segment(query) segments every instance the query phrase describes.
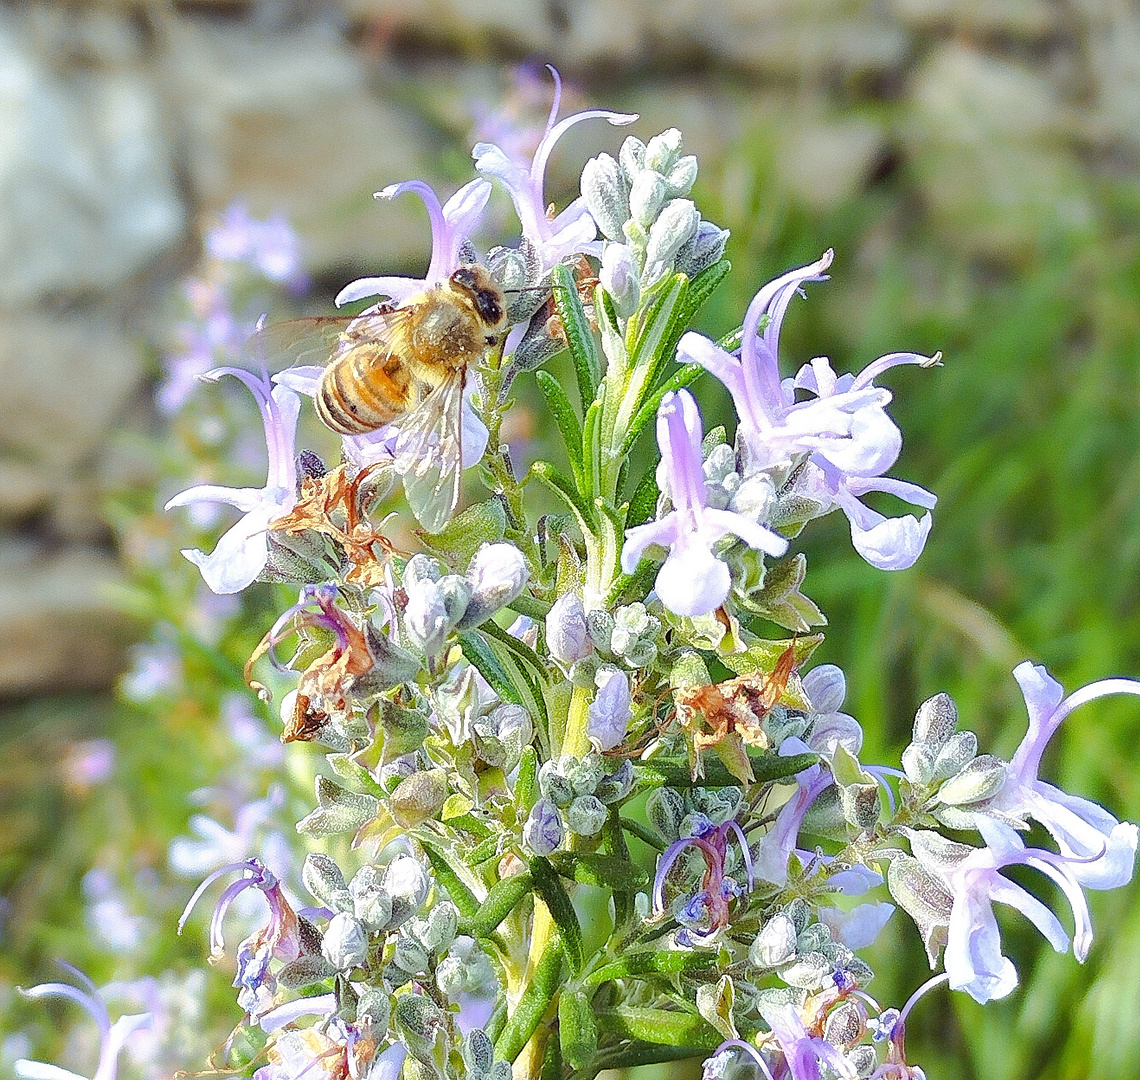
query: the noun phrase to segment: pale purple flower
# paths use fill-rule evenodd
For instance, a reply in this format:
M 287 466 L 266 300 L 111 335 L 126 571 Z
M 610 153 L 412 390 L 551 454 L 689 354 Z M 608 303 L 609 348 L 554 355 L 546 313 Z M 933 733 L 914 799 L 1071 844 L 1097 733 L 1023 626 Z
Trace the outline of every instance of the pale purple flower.
M 557 216 L 548 218 L 544 189 L 546 164 L 557 140 L 571 127 L 586 119 L 601 118 L 616 126 L 632 123 L 638 116 L 602 110 L 586 110 L 556 121 L 561 95 L 561 80 L 555 68 L 549 68 L 555 83 L 554 99 L 544 133 L 530 163 L 511 157 L 500 146 L 485 142 L 477 143 L 472 151 L 478 173 L 499 179 L 507 189 L 514 203 L 522 228 L 523 235 L 535 251 L 543 273 L 567 256 L 580 252 L 601 253 L 596 250 L 597 227 L 582 198 L 576 199 Z
M 566 668 L 589 655 L 593 650 L 593 645 L 588 635 L 586 617 L 582 599 L 575 590 L 570 589 L 559 597 L 546 615 L 545 625 L 547 648 L 551 656 Z
M 800 479 L 801 493 L 828 508 L 839 506 L 850 519 L 854 546 L 866 560 L 880 569 L 902 569 L 914 564 L 932 524 L 929 513 L 920 521 L 910 516 L 889 519 L 865 506 L 859 498 L 870 491 L 886 491 L 918 506 L 933 507 L 936 497 L 915 485 L 882 477 L 901 450 L 901 435 L 884 410 L 891 397 L 889 391 L 873 386 L 873 378 L 894 365 L 909 363 L 931 365 L 938 360 L 911 353 L 895 353 L 878 359 L 858 375 L 835 376 L 825 358 L 804 366 L 795 379 L 781 380 L 778 363 L 779 334 L 788 303 L 805 282 L 824 280 L 834 254 L 829 250 L 815 263 L 791 271 L 760 289 L 747 310 L 739 356 L 725 351 L 706 337 L 690 331 L 678 343 L 678 360 L 698 363 L 720 380 L 731 393 L 740 420 L 739 435 L 749 474 L 789 462 L 799 454 L 810 454 L 807 476 Z M 816 395 L 808 400 L 796 401 L 796 389 L 805 389 Z
M 1002 954 L 999 929 L 991 906 L 996 902 L 1016 908 L 1032 922 L 1057 952 L 1065 952 L 1070 939 L 1054 914 L 1040 901 L 999 872 L 1008 866 L 1023 865 L 1039 870 L 1061 887 L 1072 908 L 1075 922 L 1074 955 L 1082 963 L 1091 945 L 1093 934 L 1087 903 L 1067 860 L 1051 852 L 1025 847 L 1015 830 L 1001 822 L 980 815 L 976 824 L 987 845 L 979 849 L 954 842 L 930 832 L 910 832 L 912 850 L 923 866 L 938 877 L 952 898 L 944 961 L 951 988 L 965 991 L 981 1003 L 1006 996 L 1017 986 L 1018 976 L 1013 964 Z
M 64 983 L 45 983 L 20 991 L 24 996 L 35 999 L 46 997 L 61 997 L 69 999 L 84 1008 L 96 1022 L 100 1036 L 100 1051 L 98 1063 L 91 1080 L 116 1080 L 118 1057 L 127 1039 L 152 1021 L 149 1013 L 122 1016 L 112 1024 L 105 1004 L 93 982 L 71 965 L 61 964 L 75 979 L 83 984 L 83 989 Z M 21 1059 L 14 1063 L 15 1075 L 26 1080 L 85 1080 L 80 1075 L 53 1064 Z
M 1041 757 L 1050 738 L 1073 709 L 1086 702 L 1113 694 L 1140 695 L 1140 681 L 1119 678 L 1096 681 L 1065 697 L 1062 685 L 1050 676 L 1044 667 L 1025 661 L 1013 673 L 1022 690 L 1029 716 L 1029 728 L 1008 766 L 1006 783 L 986 806 L 1017 818 L 1032 818 L 1042 824 L 1056 840 L 1071 876 L 1087 888 L 1108 889 L 1125 885 L 1133 876 L 1138 837 L 1137 825 L 1119 820 L 1097 803 L 1067 793 L 1037 778 Z
M 803 688 L 813 708 L 809 715 L 810 727 L 806 741 L 810 750 L 827 755 L 834 754 L 837 747 L 842 746 L 853 755 L 858 755 L 863 741 L 863 733 L 860 725 L 853 717 L 839 711 L 846 695 L 846 683 L 843 671 L 837 665 L 825 664 L 814 668 L 803 677 Z
M 760 841 L 753 853 L 756 877 L 782 886 L 786 882 L 788 861 L 796 845 L 800 827 L 807 812 L 820 794 L 833 783 L 833 775 L 818 764 L 814 764 L 794 775 L 798 789 L 781 808 L 774 823 Z M 810 748 L 797 737 L 783 739 L 779 751 L 780 757 L 812 752 Z
M 669 547 L 670 553 L 657 575 L 655 590 L 666 607 L 680 616 L 707 615 L 717 609 L 727 597 L 732 582 L 728 566 L 713 553 L 713 545 L 727 534 L 735 534 L 752 547 L 778 557 L 787 550 L 787 541 L 770 530 L 735 512 L 709 508 L 701 451 L 703 429 L 696 402 L 686 390 L 665 394 L 657 414 L 657 437 L 662 457 L 658 473 L 659 486 L 669 497 L 674 508 L 661 519 L 628 530 L 620 561 L 624 572 L 631 575 L 651 543 Z
M 156 393 L 156 401 L 161 411 L 169 415 L 180 410 L 206 372 L 222 363 L 231 362 L 238 357 L 252 327 L 240 325 L 231 309 L 233 301 L 227 284 L 210 278 L 190 278 L 185 285 L 185 294 L 191 310 L 190 318 L 178 326 L 179 349 L 163 359 L 163 365 L 166 376 Z
M 345 458 L 358 468 L 395 460 L 396 446 L 400 431 L 400 423 L 391 423 L 371 432 L 359 435 L 342 435 L 342 444 Z M 461 463 L 463 468 L 470 468 L 481 461 L 489 439 L 488 430 L 476 413 L 470 399 L 475 387 L 469 382 L 464 391 L 461 419 Z M 274 376 L 272 381 L 305 396 L 314 397 L 324 367 L 307 365 L 295 367 Z
M 818 919 L 830 929 L 835 940 L 853 951 L 870 946 L 878 937 L 881 931 L 895 911 L 895 905 L 882 901 L 865 901 L 848 910 L 832 906 L 820 906 L 816 912 Z
M 357 279 L 344 287 L 335 298 L 336 306 L 369 297 L 387 297 L 400 305 L 426 288 L 438 287 L 459 268 L 461 252 L 466 241 L 479 224 L 491 192 L 491 183 L 482 179 L 476 179 L 463 186 L 441 206 L 439 198 L 429 185 L 422 181 L 414 180 L 391 185 L 376 193 L 377 198 L 390 199 L 407 192 L 413 192 L 421 197 L 428 211 L 432 238 L 432 253 L 427 271 L 423 279 L 403 276 L 382 276 Z
M 230 831 L 217 821 L 202 814 L 194 814 L 189 821 L 190 832 L 195 836 L 178 836 L 170 842 L 169 859 L 172 869 L 180 875 L 193 878 L 209 872 L 223 865 L 238 863 L 256 848 L 256 834 L 280 809 L 284 799 L 284 790 L 275 785 L 266 798 L 253 801 L 239 807 L 235 815 L 235 827 Z
M 200 485 L 182 492 L 166 503 L 166 509 L 203 502 L 225 503 L 242 511 L 243 517 L 224 534 L 210 555 L 196 549 L 184 549 L 182 554 L 200 568 L 205 583 L 216 593 L 240 592 L 254 581 L 264 568 L 268 559 L 268 532 L 271 524 L 292 511 L 297 498 L 297 480 L 295 458 L 295 436 L 301 401 L 293 391 L 284 386 L 273 386 L 267 374 L 259 377 L 238 368 L 218 368 L 202 377 L 214 381 L 227 374 L 238 378 L 254 395 L 263 418 L 268 454 L 267 484 L 261 489 Z

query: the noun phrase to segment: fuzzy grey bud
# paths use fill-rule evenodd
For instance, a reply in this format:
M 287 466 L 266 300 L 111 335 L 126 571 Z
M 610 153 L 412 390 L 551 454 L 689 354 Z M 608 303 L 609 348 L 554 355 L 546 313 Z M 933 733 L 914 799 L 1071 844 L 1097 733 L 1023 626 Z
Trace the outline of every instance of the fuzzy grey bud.
M 309 893 L 321 904 L 331 908 L 335 911 L 345 910 L 352 905 L 349 890 L 342 873 L 337 865 L 329 856 L 318 853 L 308 853 L 302 871 L 302 880 Z
M 573 800 L 575 794 L 573 786 L 558 762 L 552 761 L 547 761 L 540 767 L 538 775 L 540 789 L 544 798 L 549 800 L 559 807 L 565 807 Z
M 977 736 L 968 730 L 956 733 L 941 746 L 934 761 L 932 779 L 947 779 L 955 775 L 977 756 Z
M 603 804 L 609 805 L 625 798 L 632 789 L 634 781 L 634 770 L 631 762 L 627 758 L 622 763 L 618 770 L 610 775 L 603 778 L 596 786 L 594 793 Z
M 422 553 L 417 553 L 407 562 L 404 573 L 404 583 L 405 587 L 424 581 L 438 581 L 441 571 L 438 562 L 434 559 Z
M 619 153 L 619 161 L 623 173 L 628 183 L 632 184 L 634 177 L 640 172 L 644 165 L 646 156 L 646 145 L 634 136 L 627 136 L 623 143 Z
M 628 246 L 622 243 L 611 243 L 604 247 L 599 278 L 602 286 L 612 299 L 618 316 L 627 317 L 636 310 L 640 299 L 640 277 L 633 252 Z
M 391 897 L 384 891 L 379 874 L 374 866 L 366 864 L 355 875 L 349 887 L 355 917 L 370 931 L 377 931 L 385 928 L 391 920 L 392 906 Z
M 372 1026 L 372 1037 L 382 1039 L 388 1028 L 391 1012 L 390 996 L 382 987 L 366 986 L 360 991 L 356 1009 L 358 1022 L 363 1021 Z
M 410 935 L 401 935 L 397 939 L 393 955 L 392 962 L 405 973 L 413 975 L 427 970 L 429 959 L 427 951 L 422 944 Z
M 1005 784 L 1007 771 L 1005 763 L 993 755 L 986 754 L 973 759 L 954 776 L 941 785 L 937 796 L 944 804 L 959 805 L 979 802 L 995 795 Z
M 613 241 L 623 240 L 622 227 L 630 215 L 629 210 L 628 186 L 618 163 L 612 156 L 603 153 L 587 161 L 581 176 L 581 194 L 591 215 L 604 236 Z
M 547 647 L 550 654 L 559 663 L 568 666 L 584 658 L 593 651 L 593 644 L 589 638 L 585 613 L 581 599 L 575 591 L 571 590 L 559 597 L 547 614 L 545 624 Z
M 536 855 L 545 856 L 551 854 L 561 843 L 564 833 L 562 817 L 557 807 L 547 799 L 540 799 L 533 807 L 523 829 L 522 839 L 525 846 Z
M 578 797 L 572 802 L 567 810 L 567 823 L 571 831 L 580 836 L 594 836 L 600 831 L 604 824 L 607 816 L 607 812 L 603 804 L 593 795 L 584 795 Z
M 667 189 L 664 177 L 655 171 L 646 169 L 640 172 L 633 181 L 630 193 L 630 214 L 633 221 L 652 234 L 652 226 L 657 220 L 667 197 Z
M 907 778 L 912 784 L 921 785 L 929 783 L 933 777 L 934 771 L 934 765 L 937 755 L 937 744 L 922 742 L 912 742 L 904 750 L 901 756 L 901 763 Z
M 445 1014 L 425 994 L 407 993 L 397 997 L 393 1018 L 393 1026 L 408 1049 L 417 1059 L 431 1065 L 438 1039 L 445 1038 L 446 1022 Z
M 674 165 L 667 171 L 666 178 L 669 197 L 673 198 L 687 196 L 690 192 L 698 175 L 698 165 L 697 158 L 692 155 L 687 155 L 678 159 Z
M 768 920 L 752 943 L 749 949 L 749 961 L 753 966 L 764 969 L 777 967 L 790 961 L 796 954 L 797 935 L 793 920 L 787 915 L 781 912 Z
M 644 280 L 646 286 L 652 285 L 662 278 L 671 268 L 675 255 L 696 231 L 700 220 L 699 214 L 691 200 L 675 199 L 667 203 L 650 229 L 646 253 Z
M 410 828 L 433 817 L 444 804 L 448 793 L 447 773 L 439 768 L 414 773 L 401 781 L 390 796 L 389 805 L 394 818 L 403 828 Z
M 948 694 L 944 692 L 931 697 L 921 704 L 916 713 L 913 729 L 913 742 L 933 743 L 940 746 L 947 741 L 956 730 L 958 719 L 956 706 Z
M 692 235 L 677 252 L 674 262 L 676 270 L 685 273 L 691 278 L 721 259 L 730 235 L 729 230 L 720 228 L 711 222 L 701 220 Z
M 566 770 L 566 775 L 572 785 L 575 795 L 584 795 L 593 794 L 598 783 L 604 774 L 604 766 L 601 758 L 597 754 L 591 753 L 579 761 L 575 761 Z
M 390 927 L 395 928 L 412 918 L 426 898 L 429 890 L 429 880 L 423 867 L 414 857 L 407 855 L 397 855 L 387 867 L 383 879 L 383 887 L 392 899 L 392 914 Z
M 489 1072 L 494 1063 L 494 1051 L 493 1042 L 482 1029 L 473 1029 L 467 1036 L 462 1052 L 463 1059 L 467 1066 L 469 1073 L 479 1074 Z
M 646 147 L 643 164 L 645 168 L 655 170 L 661 173 L 668 173 L 677 162 L 683 143 L 682 133 L 677 128 L 670 128 L 650 139 Z
M 473 591 L 465 613 L 458 626 L 465 629 L 477 626 L 518 596 L 526 586 L 530 574 L 521 551 L 510 542 L 483 544 L 474 555 L 468 567 L 466 577 Z
M 533 736 L 533 726 L 528 711 L 522 706 L 511 703 L 502 703 L 486 716 L 475 721 L 472 726 L 479 739 L 479 755 L 482 760 L 509 772 L 517 764 L 523 749 L 531 743 Z
M 672 841 L 679 836 L 681 823 L 686 815 L 684 800 L 677 790 L 670 788 L 658 788 L 651 791 L 647 800 L 646 809 L 648 820 L 665 839 Z
M 334 915 L 325 932 L 322 943 L 322 954 L 338 971 L 345 972 L 363 963 L 367 956 L 367 936 L 361 923 L 352 915 L 342 912 Z
M 596 609 L 588 612 L 586 617 L 589 636 L 595 647 L 607 653 L 610 649 L 610 641 L 614 626 L 614 616 L 604 609 Z
M 438 953 L 449 948 L 455 939 L 458 925 L 459 913 L 455 905 L 449 901 L 440 901 L 432 908 L 427 919 L 428 932 L 424 937 L 423 942 L 426 948 Z

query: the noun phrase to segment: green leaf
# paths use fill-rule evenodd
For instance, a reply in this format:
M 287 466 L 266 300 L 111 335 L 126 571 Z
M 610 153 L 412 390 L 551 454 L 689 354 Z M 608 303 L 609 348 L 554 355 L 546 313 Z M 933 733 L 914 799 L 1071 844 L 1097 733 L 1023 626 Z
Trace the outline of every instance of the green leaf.
M 556 935 L 545 949 L 514 1012 L 508 1019 L 499 1037 L 495 1042 L 495 1056 L 513 1063 L 537 1027 L 561 984 L 563 945 Z
M 574 361 L 582 406 L 584 410 L 594 401 L 601 376 L 602 364 L 597 342 L 592 331 L 577 292 L 577 286 L 570 268 L 562 263 L 556 265 L 551 275 L 552 293 L 557 311 L 563 323 L 571 355 Z
M 601 402 L 596 401 L 590 405 L 586 412 L 583 433 L 583 473 L 582 492 L 585 497 L 591 497 L 598 492 L 601 473 L 601 456 L 599 426 L 602 409 Z
M 613 962 L 591 972 L 582 982 L 583 987 L 589 989 L 610 981 L 650 975 L 670 976 L 684 972 L 714 970 L 716 965 L 716 952 L 700 951 L 660 950 L 655 949 L 630 952 Z
M 632 1006 L 618 1006 L 613 1009 L 596 1012 L 597 1025 L 601 1031 L 624 1038 L 679 1047 L 691 1047 L 696 1052 L 713 1050 L 723 1041 L 719 1033 L 698 1014 Z
M 686 364 L 681 367 L 667 380 L 644 400 L 627 429 L 621 451 L 622 456 L 628 455 L 636 440 L 645 427 L 654 420 L 663 397 L 668 393 L 691 385 L 706 369 L 697 364 Z
M 713 759 L 704 761 L 705 776 L 697 781 L 692 780 L 690 764 L 686 761 L 669 761 L 655 759 L 650 762 L 633 766 L 641 789 L 664 786 L 677 787 L 690 787 L 696 785 L 707 787 L 739 786 L 740 782 L 720 761 Z M 766 782 L 791 776 L 815 763 L 818 759 L 815 754 L 801 754 L 782 757 L 777 754 L 756 752 L 747 754 L 756 782 Z
M 648 521 L 654 517 L 660 493 L 656 480 L 655 471 L 651 469 L 645 473 L 630 501 L 626 518 L 628 527 L 633 528 Z
M 492 933 L 517 905 L 531 890 L 532 884 L 531 875 L 525 872 L 502 879 L 495 883 L 488 892 L 487 897 L 473 914 L 467 915 L 460 932 L 476 937 L 486 937 Z
M 423 545 L 452 564 L 466 566 L 481 544 L 501 541 L 505 534 L 507 522 L 504 506 L 497 497 L 475 504 L 454 517 L 439 533 L 431 534 L 417 528 L 416 533 Z
M 530 868 L 535 891 L 546 905 L 561 935 L 566 955 L 574 975 L 579 974 L 584 966 L 584 947 L 581 927 L 572 903 L 559 875 L 549 860 L 539 856 L 530 860 Z
M 529 665 L 534 675 L 544 681 L 547 676 L 547 668 L 541 657 L 528 645 L 524 642 L 510 634 L 493 621 L 489 620 L 480 625 L 481 631 L 493 638 L 508 651 L 512 653 L 519 662 Z
M 565 390 L 559 381 L 547 371 L 540 370 L 535 373 L 536 380 L 563 440 L 574 476 L 580 490 L 582 486 L 582 425 Z
M 351 758 L 348 754 L 338 753 L 327 754 L 326 759 L 337 775 L 363 789 L 370 794 L 380 797 L 386 797 L 387 793 L 381 785 L 377 783 L 368 770 Z
M 560 994 L 558 1006 L 559 1038 L 562 1057 L 575 1069 L 584 1068 L 592 1059 L 597 1049 L 597 1029 L 591 1004 L 586 995 L 579 990 L 566 989 Z
M 521 819 L 526 817 L 537 800 L 538 791 L 537 778 L 538 759 L 534 747 L 526 746 L 521 753 L 514 789 L 514 796 L 518 814 Z
M 610 855 L 591 853 L 557 852 L 550 857 L 552 865 L 564 877 L 589 885 L 606 888 L 620 892 L 634 892 L 646 888 L 649 879 L 645 871 L 629 860 Z
M 620 821 L 622 828 L 658 851 L 664 852 L 669 844 L 664 840 L 651 828 L 633 819 L 622 817 Z
M 761 640 L 751 643 L 745 652 L 718 655 L 718 659 L 727 667 L 737 675 L 746 675 L 758 672 L 770 673 L 784 652 L 790 647 L 794 647 L 795 667 L 801 667 L 825 638 L 823 634 L 815 634 L 788 640 Z
M 696 314 L 731 271 L 731 261 L 722 258 L 716 263 L 704 269 L 691 280 L 686 297 L 686 322 L 690 322 Z
M 468 886 L 459 878 L 448 855 L 434 844 L 419 837 L 419 841 L 428 858 L 436 877 L 462 916 L 470 918 L 476 915 L 480 907 L 478 899 Z
M 321 837 L 356 831 L 374 819 L 380 807 L 379 801 L 375 796 L 347 791 L 325 777 L 317 777 L 316 786 L 318 806 L 295 826 L 299 833 L 316 837 Z
M 546 733 L 548 720 L 543 689 L 545 682 L 545 671 L 539 666 L 537 675 L 531 669 L 542 662 L 528 646 L 513 637 L 488 620 L 477 633 L 486 634 L 486 643 L 506 675 L 515 696 L 507 699 L 522 705 L 527 709 L 539 733 Z
M 592 532 L 595 526 L 595 514 L 593 508 L 583 498 L 575 485 L 550 463 L 542 461 L 531 464 L 530 475 L 538 479 L 558 495 L 575 514 L 583 531 Z

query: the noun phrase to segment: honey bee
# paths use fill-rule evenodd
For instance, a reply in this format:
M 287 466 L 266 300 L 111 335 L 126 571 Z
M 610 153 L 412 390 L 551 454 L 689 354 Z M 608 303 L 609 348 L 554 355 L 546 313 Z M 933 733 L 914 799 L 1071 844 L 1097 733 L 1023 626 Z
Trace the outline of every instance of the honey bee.
M 448 522 L 458 501 L 462 452 L 462 401 L 468 368 L 500 344 L 508 320 L 503 292 L 483 266 L 461 266 L 440 286 L 427 289 L 399 306 L 381 308 L 354 319 L 340 334 L 334 353 L 319 380 L 316 395 L 316 412 L 325 426 L 342 435 L 361 435 L 398 421 L 400 429 L 395 446 L 395 469 L 402 477 L 409 506 L 424 529 L 436 533 Z

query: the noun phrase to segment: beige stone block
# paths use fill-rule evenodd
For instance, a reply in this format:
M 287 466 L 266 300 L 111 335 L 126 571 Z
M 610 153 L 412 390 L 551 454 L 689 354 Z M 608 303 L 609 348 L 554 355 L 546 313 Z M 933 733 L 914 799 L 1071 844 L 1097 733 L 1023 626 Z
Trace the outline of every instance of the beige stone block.
M 0 695 L 8 696 L 110 686 L 124 667 L 126 649 L 138 632 L 131 620 L 117 610 L 111 594 L 123 584 L 123 574 L 111 557 L 79 549 L 45 556 L 14 542 L 0 544 L 0 638 L 5 644 L 0 653 Z

